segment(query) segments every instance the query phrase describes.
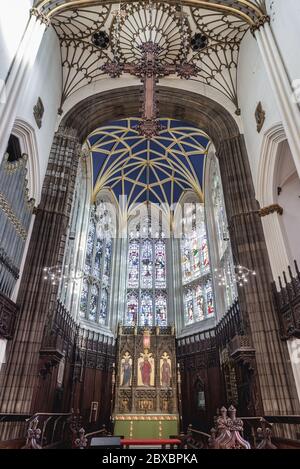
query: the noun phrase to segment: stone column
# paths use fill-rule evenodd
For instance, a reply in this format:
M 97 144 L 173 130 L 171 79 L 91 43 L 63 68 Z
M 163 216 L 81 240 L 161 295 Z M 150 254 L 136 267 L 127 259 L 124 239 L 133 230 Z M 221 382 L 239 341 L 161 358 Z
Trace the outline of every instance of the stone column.
M 267 17 L 266 21 L 259 25 L 254 32 L 266 70 L 268 74 L 271 86 L 275 96 L 282 119 L 283 124 L 297 170 L 300 178 L 300 114 L 299 103 L 297 103 L 289 78 L 277 45 Z
M 4 104 L 0 104 L 0 162 L 5 152 L 9 138 L 16 116 L 19 104 L 23 96 L 24 91 L 29 82 L 33 66 L 46 28 L 50 21 L 35 9 L 31 9 L 31 16 L 16 55 L 12 64 L 11 69 L 7 78 L 4 91 L 5 100 Z
M 0 389 L 0 412 L 13 413 L 31 413 L 40 409 L 35 409 L 34 398 L 39 376 L 39 353 L 41 348 L 45 326 L 52 320 L 56 305 L 58 285 L 54 286 L 43 278 L 43 267 L 61 265 L 63 260 L 65 245 L 65 240 L 70 216 L 80 149 L 79 141 L 74 130 L 62 128 L 55 134 L 43 187 L 41 201 L 36 211 L 36 216 L 17 302 L 20 307 L 15 336 L 12 342 L 2 378 Z M 48 402 L 50 412 L 53 404 Z
M 291 368 L 286 344 L 280 340 L 271 290 L 272 275 L 257 201 L 255 199 L 255 195 L 247 153 L 243 136 L 237 136 L 223 140 L 218 149 L 217 155 L 219 159 L 229 226 L 230 234 L 235 262 L 256 271 L 257 275 L 250 278 L 248 286 L 239 289 L 239 298 L 242 317 L 247 331 L 252 340 L 252 344 L 255 349 L 258 375 L 263 407 L 265 415 L 295 414 L 299 413 L 299 403 Z

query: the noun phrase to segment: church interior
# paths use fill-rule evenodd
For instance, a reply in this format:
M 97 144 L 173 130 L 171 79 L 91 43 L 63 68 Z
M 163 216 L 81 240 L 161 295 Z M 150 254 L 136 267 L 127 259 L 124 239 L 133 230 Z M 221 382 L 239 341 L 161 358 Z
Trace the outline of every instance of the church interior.
M 149 0 L 121 2 L 114 0 L 11 0 L 0 4 L 0 449 L 89 448 L 95 436 L 100 444 L 112 439 L 124 448 L 150 443 L 159 447 L 210 449 L 300 449 L 300 58 L 298 52 L 300 17 L 299 0 Z

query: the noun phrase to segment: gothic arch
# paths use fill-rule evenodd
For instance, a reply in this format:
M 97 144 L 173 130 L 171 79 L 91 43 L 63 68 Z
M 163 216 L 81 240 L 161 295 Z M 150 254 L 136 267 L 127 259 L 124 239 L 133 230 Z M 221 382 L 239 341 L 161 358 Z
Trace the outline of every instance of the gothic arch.
M 256 200 L 252 177 L 245 143 L 236 122 L 230 113 L 218 103 L 204 96 L 184 91 L 161 86 L 159 92 L 161 108 L 168 117 L 185 121 L 198 127 L 210 137 L 216 149 L 216 154 L 219 159 L 228 221 L 234 256 L 237 262 L 257 271 L 260 282 L 252 281 L 240 298 L 240 306 L 246 329 L 246 333 L 251 335 L 256 352 L 258 372 L 261 383 L 262 400 L 265 412 L 276 412 L 275 407 L 281 402 L 279 397 L 272 404 L 268 398 L 269 389 L 277 389 L 276 382 L 284 382 L 285 391 L 293 408 L 298 409 L 295 387 L 292 383 L 290 370 L 284 375 L 279 373 L 275 376 L 265 370 L 271 370 L 275 353 L 277 362 L 288 362 L 287 349 L 278 339 L 276 322 L 270 287 L 272 276 L 261 221 L 259 217 L 259 207 Z M 106 91 L 87 98 L 76 104 L 63 118 L 60 125 L 60 132 L 67 128 L 73 128 L 82 144 L 87 136 L 96 128 L 109 121 L 139 115 L 139 106 L 140 86 L 134 86 L 116 90 Z
M 158 86 L 160 104 L 165 116 L 175 119 L 182 120 L 194 125 L 203 131 L 212 138 L 217 149 L 221 142 L 225 139 L 238 136 L 240 134 L 238 126 L 234 118 L 225 108 L 215 101 L 211 99 L 196 93 L 175 89 L 168 87 Z M 109 121 L 139 115 L 140 104 L 139 100 L 140 96 L 140 86 L 132 86 L 119 89 L 105 91 L 86 98 L 74 105 L 61 120 L 60 127 L 68 127 L 76 129 L 80 141 L 83 143 L 87 136 L 98 127 Z
M 232 246 L 236 261 L 256 271 L 258 276 L 252 279 L 240 298 L 240 310 L 246 334 L 255 350 L 258 375 L 260 384 L 255 397 L 258 402 L 262 401 L 264 413 L 273 415 L 279 412 L 286 414 L 299 412 L 299 405 L 291 368 L 288 364 L 288 353 L 286 345 L 280 341 L 270 285 L 272 278 L 269 260 L 253 184 L 249 162 L 244 140 L 234 119 L 223 106 L 204 96 L 160 86 L 160 101 L 165 114 L 170 117 L 191 123 L 201 129 L 212 139 L 219 159 Z M 29 412 L 36 383 L 36 368 L 38 364 L 38 354 L 41 347 L 43 326 L 53 309 L 53 295 L 49 295 L 50 288 L 40 282 L 40 269 L 45 258 L 51 265 L 56 263 L 63 250 L 62 242 L 64 238 L 69 216 L 68 208 L 74 192 L 72 180 L 77 168 L 80 146 L 91 132 L 105 122 L 122 117 L 139 115 L 139 105 L 140 86 L 105 92 L 85 99 L 72 108 L 62 120 L 61 125 L 54 139 L 44 186 L 42 201 L 37 215 L 24 277 L 32 279 L 40 288 L 28 290 L 24 285 L 19 297 L 20 309 L 20 323 L 12 348 L 25 358 L 17 365 L 11 359 L 7 365 L 1 402 L 6 403 L 12 388 L 17 389 L 14 393 L 15 398 L 4 408 L 9 411 Z M 53 186 L 54 174 L 57 189 L 54 195 L 54 201 L 58 201 L 59 213 L 49 196 Z M 51 229 L 51 237 L 46 239 L 39 234 Z M 25 366 L 28 371 L 25 379 L 20 372 Z M 59 171 L 53 172 L 53 164 L 59 166 Z M 28 384 L 24 396 L 24 378 Z M 21 393 L 25 404 L 19 405 Z M 66 184 L 67 189 L 66 194 L 61 193 Z M 10 376 L 14 377 L 13 382 L 8 383 Z M 40 254 L 37 261 L 36 256 L 37 249 Z M 44 291 L 49 299 L 45 301 Z M 286 363 L 285 368 L 278 365 Z M 34 334 L 34 343 L 30 342 Z M 24 361 L 33 358 L 30 363 Z M 286 398 L 282 400 L 282 391 Z M 270 393 L 275 396 L 270 400 Z
M 35 132 L 32 126 L 24 120 L 17 118 L 15 121 L 13 128 L 11 132 L 14 135 L 19 138 L 22 153 L 28 154 L 28 159 L 27 163 L 28 167 L 28 174 L 27 172 L 28 181 L 29 199 L 34 198 L 37 202 L 40 197 L 41 188 L 40 173 L 38 150 Z
M 270 205 L 275 203 L 274 179 L 275 177 L 276 165 L 278 157 L 278 151 L 280 144 L 286 140 L 286 136 L 283 125 L 282 123 L 277 123 L 269 129 L 265 134 L 263 140 L 259 166 L 258 170 L 257 187 L 257 198 L 262 207 Z
M 287 138 L 282 123 L 277 123 L 266 132 L 263 140 L 257 179 L 257 198 L 262 208 L 266 208 L 268 215 L 263 217 L 263 226 L 269 253 L 277 252 L 277 256 L 270 256 L 272 272 L 275 279 L 277 279 L 292 261 L 292 256 L 290 252 L 288 236 L 285 229 L 281 211 L 282 207 L 278 204 L 279 198 L 277 191 L 278 189 L 278 170 L 281 157 L 284 157 L 285 146 L 287 143 Z

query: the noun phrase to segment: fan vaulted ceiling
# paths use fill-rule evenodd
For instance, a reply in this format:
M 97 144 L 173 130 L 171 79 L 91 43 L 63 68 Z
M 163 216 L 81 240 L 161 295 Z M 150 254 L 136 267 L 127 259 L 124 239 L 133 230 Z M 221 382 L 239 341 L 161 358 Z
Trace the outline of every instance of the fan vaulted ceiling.
M 107 76 L 100 67 L 108 60 L 113 59 L 117 49 L 120 57 L 127 62 L 136 62 L 139 58 L 139 44 L 150 39 L 162 45 L 164 50 L 159 58 L 169 64 L 184 59 L 197 65 L 199 73 L 192 79 L 216 89 L 233 102 L 239 112 L 237 97 L 237 67 L 240 43 L 247 30 L 256 26 L 265 16 L 264 0 L 191 0 L 187 2 L 135 2 L 131 1 L 120 4 L 114 2 L 95 0 L 44 0 L 36 2 L 36 9 L 50 20 L 59 38 L 61 46 L 63 73 L 63 90 L 61 102 L 61 112 L 67 98 L 82 87 Z M 92 35 L 99 30 L 106 31 L 110 40 L 107 49 L 100 49 L 93 44 Z M 190 41 L 196 32 L 207 36 L 207 44 L 200 50 L 192 50 Z M 184 45 L 182 41 L 182 30 L 184 30 Z M 152 23 L 149 29 L 150 14 Z
M 92 156 L 93 170 L 94 193 L 97 194 L 100 189 L 107 187 L 112 189 L 117 199 L 122 195 L 127 196 L 127 206 L 147 201 L 154 203 L 170 206 L 179 201 L 182 192 L 191 188 L 197 193 L 201 201 L 203 201 L 203 175 L 209 139 L 198 129 L 180 121 L 168 119 L 159 119 L 162 129 L 159 134 L 150 140 L 140 135 L 136 129 L 139 119 L 130 118 L 112 122 L 96 130 L 88 137 L 87 142 Z

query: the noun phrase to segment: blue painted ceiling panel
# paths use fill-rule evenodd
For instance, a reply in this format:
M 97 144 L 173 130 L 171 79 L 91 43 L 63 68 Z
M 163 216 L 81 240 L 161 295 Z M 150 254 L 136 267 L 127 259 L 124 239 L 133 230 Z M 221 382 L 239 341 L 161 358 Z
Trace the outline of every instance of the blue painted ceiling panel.
M 209 139 L 202 131 L 184 122 L 170 119 L 159 119 L 163 129 L 150 141 L 139 135 L 136 129 L 139 119 L 134 118 L 111 122 L 94 131 L 87 139 L 91 152 L 93 171 L 93 179 L 95 192 L 104 187 L 110 187 L 114 192 L 117 198 L 121 195 L 127 195 L 129 203 L 146 201 L 158 203 L 166 203 L 170 205 L 177 202 L 185 189 L 197 189 L 198 194 L 203 195 L 203 172 Z

